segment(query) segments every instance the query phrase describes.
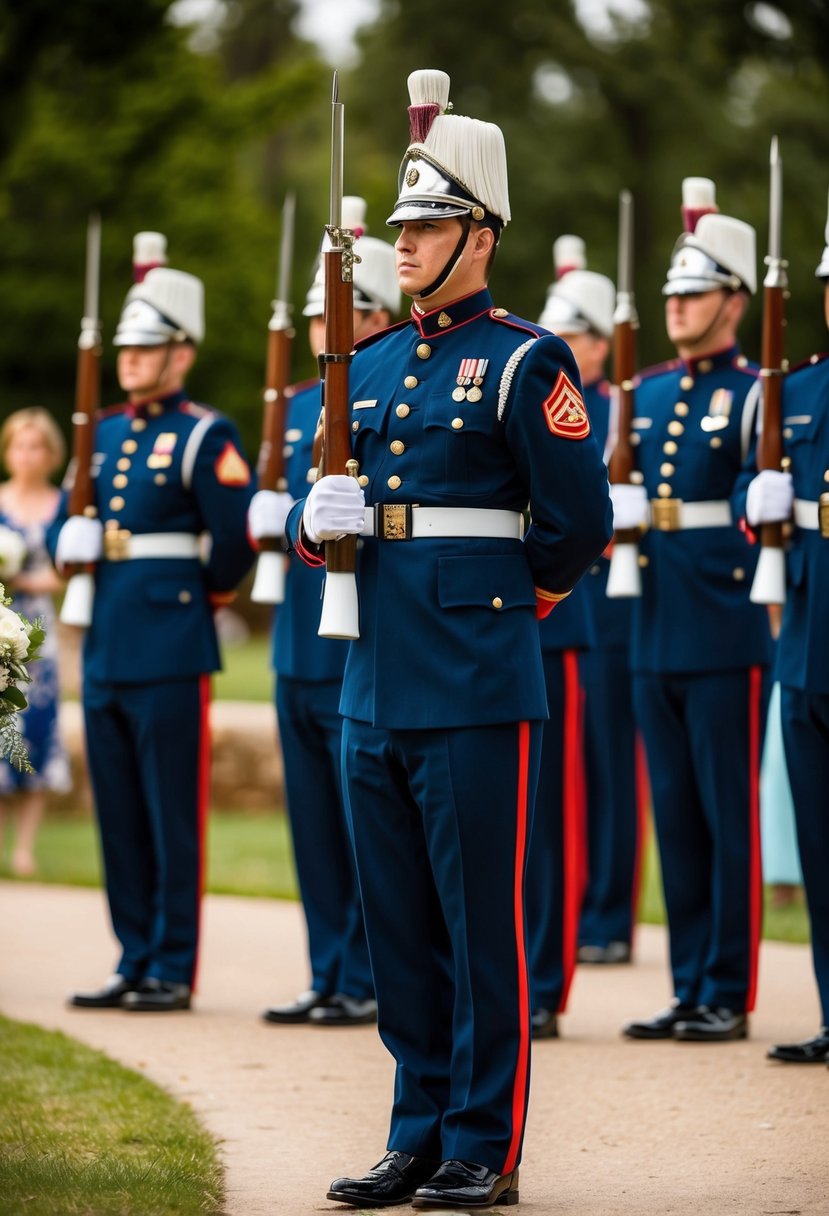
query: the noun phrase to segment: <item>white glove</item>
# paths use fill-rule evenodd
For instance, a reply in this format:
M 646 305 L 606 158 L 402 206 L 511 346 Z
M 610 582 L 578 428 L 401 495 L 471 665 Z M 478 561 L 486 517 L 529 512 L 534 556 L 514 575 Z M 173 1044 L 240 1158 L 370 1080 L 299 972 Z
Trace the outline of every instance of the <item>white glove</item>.
M 250 534 L 257 541 L 264 537 L 275 538 L 284 536 L 287 517 L 295 501 L 289 493 L 264 490 L 259 490 L 254 494 L 248 509 L 248 527 Z
M 793 481 L 790 473 L 768 469 L 761 471 L 749 484 L 746 502 L 746 518 L 752 526 L 783 521 L 791 517 L 794 497 Z
M 613 524 L 615 530 L 626 530 L 645 526 L 649 519 L 649 504 L 646 490 L 644 486 L 624 483 L 610 484 L 610 495 L 613 507 Z
M 55 560 L 58 568 L 70 564 L 81 564 L 94 563 L 101 558 L 103 551 L 103 527 L 100 520 L 78 515 L 69 517 L 61 529 L 58 537 Z
M 324 540 L 335 539 L 345 534 L 358 534 L 362 532 L 365 519 L 365 496 L 362 488 L 354 477 L 343 475 L 325 475 L 313 485 L 305 502 L 302 521 L 306 537 L 315 545 Z

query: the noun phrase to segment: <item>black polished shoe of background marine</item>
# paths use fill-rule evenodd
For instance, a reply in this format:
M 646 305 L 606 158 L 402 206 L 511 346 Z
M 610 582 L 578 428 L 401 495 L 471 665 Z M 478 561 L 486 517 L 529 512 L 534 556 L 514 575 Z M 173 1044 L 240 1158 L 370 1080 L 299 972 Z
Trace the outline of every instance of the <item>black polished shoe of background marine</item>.
M 721 1007 L 710 1007 L 702 1004 L 695 1012 L 675 1024 L 673 1033 L 675 1040 L 705 1042 L 723 1042 L 748 1038 L 748 1018 L 744 1011 Z
M 327 1000 L 319 1004 L 309 1012 L 308 1020 L 311 1025 L 338 1026 L 361 1025 L 377 1023 L 377 1002 L 372 998 L 363 999 L 342 994 L 336 994 Z
M 518 1182 L 520 1173 L 517 1168 L 508 1174 L 500 1175 L 484 1166 L 458 1160 L 450 1160 L 443 1163 L 430 1180 L 416 1190 L 412 1203 L 412 1207 L 445 1207 L 480 1208 L 492 1206 L 496 1204 L 508 1206 L 517 1204 L 519 1200 Z
M 71 993 L 66 1001 L 70 1006 L 80 1008 L 121 1008 L 123 996 L 136 989 L 140 981 L 127 979 L 122 975 L 116 973 L 109 978 L 100 989 L 91 991 Z
M 125 994 L 122 999 L 121 1005 L 125 1010 L 143 1012 L 159 1012 L 185 1010 L 190 1009 L 191 989 L 187 984 L 163 980 L 153 977 L 147 977 L 140 982 L 134 990 Z
M 263 1011 L 262 1015 L 263 1020 L 278 1024 L 298 1024 L 307 1022 L 311 1011 L 321 1005 L 325 1005 L 330 998 L 321 992 L 314 989 L 310 989 L 299 994 L 293 1002 L 283 1005 L 269 1007 Z
M 675 999 L 668 1007 L 646 1020 L 630 1022 L 623 1027 L 622 1033 L 627 1037 L 650 1040 L 673 1038 L 675 1025 L 682 1021 L 686 1021 L 697 1014 L 697 1006 L 681 1004 Z
M 391 1206 L 410 1202 L 417 1188 L 431 1177 L 439 1167 L 440 1162 L 413 1156 L 393 1149 L 362 1178 L 338 1178 L 333 1181 L 327 1194 L 327 1199 L 358 1206 L 371 1206 L 376 1207 Z
M 533 1009 L 531 1016 L 531 1035 L 533 1039 L 558 1038 L 558 1025 L 556 1012 L 545 1008 Z
M 823 1026 L 814 1038 L 799 1043 L 772 1046 L 767 1053 L 767 1057 L 774 1060 L 791 1063 L 829 1063 L 829 1026 Z

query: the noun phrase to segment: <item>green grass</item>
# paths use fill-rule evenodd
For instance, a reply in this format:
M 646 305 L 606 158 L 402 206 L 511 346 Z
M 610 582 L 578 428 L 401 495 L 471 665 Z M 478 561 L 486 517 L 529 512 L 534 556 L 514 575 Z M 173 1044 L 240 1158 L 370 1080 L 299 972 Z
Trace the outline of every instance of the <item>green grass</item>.
M 297 890 L 287 819 L 283 813 L 260 815 L 229 811 L 214 811 L 209 816 L 207 855 L 207 889 L 214 893 L 296 898 Z M 96 826 L 88 815 L 50 815 L 42 825 L 36 841 L 37 881 L 96 887 L 101 885 L 102 873 Z M 0 866 L 0 877 L 10 877 L 5 859 Z
M 222 658 L 225 669 L 213 676 L 213 695 L 214 699 L 262 702 L 270 702 L 273 697 L 274 674 L 271 668 L 271 643 L 269 635 L 255 634 L 244 642 L 237 644 L 227 644 L 222 647 Z
M 243 812 L 214 811 L 209 819 L 207 888 L 209 892 L 253 896 L 297 898 L 297 889 L 287 818 L 281 813 L 262 815 Z M 38 880 L 86 886 L 100 886 L 101 874 L 95 826 L 87 816 L 54 816 L 45 821 L 37 840 Z M 802 903 L 783 908 L 773 906 L 770 889 L 766 889 L 763 936 L 770 939 L 802 943 L 809 941 L 808 919 Z M 664 908 L 661 891 L 658 857 L 651 836 L 646 851 L 639 919 L 646 923 L 664 923 Z M 8 871 L 0 864 L 0 876 L 8 877 Z
M 222 1207 L 222 1178 L 214 1141 L 198 1124 L 192 1112 L 144 1078 L 66 1036 L 0 1017 L 0 1210 L 8 1216 L 192 1216 L 219 1213 Z

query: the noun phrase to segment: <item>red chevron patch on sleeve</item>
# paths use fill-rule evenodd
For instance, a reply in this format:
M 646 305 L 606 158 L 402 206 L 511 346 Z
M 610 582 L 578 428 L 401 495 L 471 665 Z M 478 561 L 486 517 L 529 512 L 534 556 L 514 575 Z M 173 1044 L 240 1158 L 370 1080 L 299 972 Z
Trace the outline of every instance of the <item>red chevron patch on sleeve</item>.
M 590 420 L 582 396 L 565 372 L 561 369 L 550 394 L 543 404 L 544 415 L 549 429 L 553 434 L 570 439 L 582 439 L 590 433 Z

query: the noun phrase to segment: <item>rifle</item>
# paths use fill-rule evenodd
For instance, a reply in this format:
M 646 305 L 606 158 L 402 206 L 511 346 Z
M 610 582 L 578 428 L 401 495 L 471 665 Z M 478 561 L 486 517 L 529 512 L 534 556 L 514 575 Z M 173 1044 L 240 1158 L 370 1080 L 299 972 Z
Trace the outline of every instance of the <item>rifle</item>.
M 276 298 L 272 303 L 273 310 L 268 329 L 262 437 L 257 468 L 260 490 L 287 491 L 284 448 L 292 347 L 295 334 L 291 321 L 290 286 L 294 228 L 295 196 L 289 193 L 283 205 L 280 256 Z M 277 604 L 284 602 L 285 568 L 284 547 L 279 537 L 262 537 L 259 542 L 259 554 L 251 598 L 253 602 Z
M 68 501 L 68 515 L 97 516 L 91 477 L 96 412 L 100 402 L 101 321 L 98 317 L 101 221 L 97 212 L 89 216 L 87 231 L 84 309 L 78 345 L 75 403 L 73 415 L 73 478 Z M 94 587 L 92 567 L 72 566 L 67 572 L 69 578 L 60 614 L 61 622 L 83 627 L 91 624 Z
M 323 437 L 322 458 L 324 474 L 357 474 L 357 462 L 352 458 L 349 389 L 349 373 L 353 344 L 353 291 L 352 272 L 355 255 L 353 251 L 354 232 L 342 227 L 344 106 L 338 99 L 338 75 L 335 70 L 333 80 L 330 196 L 328 239 L 323 254 L 325 277 L 325 351 L 319 356 L 323 393 Z M 319 636 L 344 639 L 359 638 L 356 580 L 356 535 L 325 542 L 326 571 Z
M 619 229 L 618 274 L 613 346 L 613 391 L 616 428 L 615 440 L 608 466 L 610 484 L 630 484 L 634 467 L 634 456 L 630 438 L 634 411 L 634 381 L 636 358 L 636 331 L 639 326 L 632 286 L 633 244 L 633 200 L 629 190 L 621 190 L 619 198 Z M 637 597 L 641 595 L 641 579 L 638 561 L 638 529 L 615 530 L 606 593 L 609 598 Z
M 785 324 L 784 307 L 788 284 L 786 271 L 787 263 L 781 256 L 782 182 L 782 167 L 776 135 L 771 142 L 770 163 L 769 246 L 765 262 L 768 268 L 764 281 L 761 382 L 763 386 L 762 405 L 762 430 L 758 439 L 757 462 L 759 470 L 771 469 L 780 470 L 782 454 L 782 427 L 781 412 L 782 382 L 788 366 L 782 351 Z M 761 550 L 750 594 L 751 602 L 765 604 L 785 604 L 785 557 L 783 547 L 782 523 L 764 523 L 760 528 Z

